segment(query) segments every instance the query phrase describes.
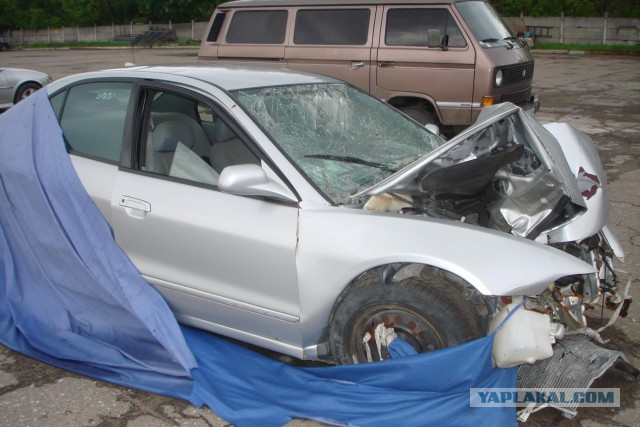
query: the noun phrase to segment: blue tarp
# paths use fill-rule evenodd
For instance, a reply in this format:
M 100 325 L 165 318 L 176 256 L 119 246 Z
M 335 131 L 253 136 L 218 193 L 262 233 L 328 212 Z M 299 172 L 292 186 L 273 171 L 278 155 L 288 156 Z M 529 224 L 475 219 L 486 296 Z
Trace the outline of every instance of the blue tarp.
M 290 366 L 203 331 L 179 326 L 160 294 L 146 283 L 128 258 L 115 243 L 110 228 L 80 183 L 64 146 L 62 133 L 43 89 L 0 116 L 0 342 L 7 347 L 56 366 L 107 381 L 208 405 L 221 417 L 239 426 L 265 426 L 286 424 L 293 416 L 347 425 L 516 425 L 515 408 L 470 408 L 468 389 L 482 387 L 514 388 L 516 384 L 516 369 L 493 369 L 490 361 L 493 335 L 453 348 L 376 363 L 337 367 L 301 368 Z

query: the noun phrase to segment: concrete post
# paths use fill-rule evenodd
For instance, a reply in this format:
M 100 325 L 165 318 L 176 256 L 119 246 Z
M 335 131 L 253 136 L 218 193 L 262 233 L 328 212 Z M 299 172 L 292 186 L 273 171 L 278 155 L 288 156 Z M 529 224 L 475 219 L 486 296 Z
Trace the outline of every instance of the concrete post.
M 563 10 L 561 13 L 560 33 L 560 43 L 563 44 L 564 44 L 564 26 L 565 14 Z
M 603 34 L 603 45 L 607 45 L 607 41 L 608 21 L 608 11 L 605 11 L 604 17 Z

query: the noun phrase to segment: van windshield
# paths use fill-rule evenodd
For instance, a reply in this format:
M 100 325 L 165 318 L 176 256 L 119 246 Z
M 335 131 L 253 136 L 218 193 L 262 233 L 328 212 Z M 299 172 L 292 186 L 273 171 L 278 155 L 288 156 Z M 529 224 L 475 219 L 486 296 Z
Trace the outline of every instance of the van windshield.
M 353 87 L 339 83 L 321 83 L 271 87 L 234 91 L 235 99 L 246 109 L 296 165 L 306 174 L 311 181 L 337 204 L 360 203 L 351 196 L 381 181 L 437 148 L 444 143 L 442 139 L 388 105 Z
M 465 1 L 456 3 L 456 7 L 470 28 L 473 34 L 483 47 L 490 47 L 503 46 L 512 47 L 516 41 L 515 34 L 490 4 L 482 1 Z

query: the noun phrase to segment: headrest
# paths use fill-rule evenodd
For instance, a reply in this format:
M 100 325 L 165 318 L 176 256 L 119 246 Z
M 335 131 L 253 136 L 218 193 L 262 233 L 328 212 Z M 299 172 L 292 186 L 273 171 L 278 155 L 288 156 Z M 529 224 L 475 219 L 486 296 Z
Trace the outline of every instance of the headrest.
M 176 120 L 167 120 L 158 124 L 153 131 L 152 138 L 154 151 L 159 152 L 171 152 L 175 151 L 179 141 L 191 149 L 195 144 L 192 129 L 186 124 Z
M 218 119 L 215 126 L 215 136 L 216 142 L 222 142 L 227 141 L 236 137 L 236 135 L 225 123 Z

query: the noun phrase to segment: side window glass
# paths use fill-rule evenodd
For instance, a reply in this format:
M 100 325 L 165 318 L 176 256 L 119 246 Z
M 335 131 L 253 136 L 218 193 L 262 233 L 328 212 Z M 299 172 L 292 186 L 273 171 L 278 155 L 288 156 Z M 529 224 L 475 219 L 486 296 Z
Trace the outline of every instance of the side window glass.
M 296 15 L 294 38 L 294 43 L 304 45 L 365 45 L 368 41 L 370 14 L 370 9 L 322 9 L 314 10 L 299 10 Z
M 62 109 L 63 104 L 66 93 L 66 91 L 63 91 L 50 98 L 50 102 L 53 110 L 58 120 L 59 121 L 60 121 Z
M 120 162 L 120 155 L 122 146 L 127 109 L 132 88 L 132 84 L 119 82 L 100 82 L 80 85 L 71 88 L 63 108 L 60 122 L 69 150 L 74 153 L 81 154 L 116 163 Z M 57 97 L 53 102 L 55 112 L 58 101 Z
M 391 9 L 387 15 L 385 42 L 387 46 L 412 46 L 436 48 L 444 44 L 450 47 L 466 47 L 467 43 L 449 11 L 445 9 Z
M 285 40 L 288 12 L 284 10 L 259 10 L 257 11 L 239 11 L 235 12 L 229 27 L 226 38 L 226 43 L 251 44 L 283 44 Z
M 158 174 L 210 185 L 217 185 L 219 175 L 226 166 L 235 164 L 254 163 L 259 164 L 259 160 L 237 136 L 224 118 L 220 117 L 207 105 L 185 96 L 160 91 L 153 94 L 147 138 L 144 153 L 144 170 Z

